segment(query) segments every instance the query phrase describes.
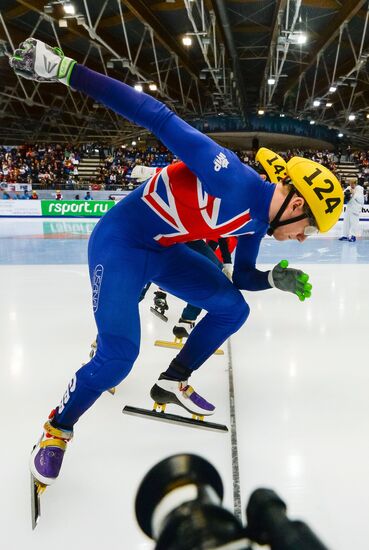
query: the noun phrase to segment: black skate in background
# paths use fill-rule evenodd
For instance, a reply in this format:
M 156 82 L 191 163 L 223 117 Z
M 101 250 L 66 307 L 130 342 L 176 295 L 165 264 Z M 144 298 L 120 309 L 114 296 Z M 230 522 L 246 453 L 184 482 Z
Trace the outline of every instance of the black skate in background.
M 154 307 L 150 307 L 150 311 L 160 318 L 162 320 L 167 323 L 168 319 L 165 313 L 169 308 L 169 307 L 166 300 L 166 293 L 162 291 L 159 290 L 154 293 Z

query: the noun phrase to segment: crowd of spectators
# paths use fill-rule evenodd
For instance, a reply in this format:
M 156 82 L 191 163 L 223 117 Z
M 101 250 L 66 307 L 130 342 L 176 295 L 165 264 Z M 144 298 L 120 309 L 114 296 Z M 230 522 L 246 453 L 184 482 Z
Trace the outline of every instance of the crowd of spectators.
M 78 178 L 78 168 L 81 158 L 81 149 L 75 146 L 47 145 L 42 144 L 38 145 L 24 145 L 17 147 L 10 148 L 0 147 L 0 183 L 27 183 L 32 185 L 37 184 L 42 187 L 46 188 L 51 187 L 57 187 L 67 182 L 70 177 Z
M 25 183 L 30 184 L 33 189 L 67 189 L 79 191 L 86 189 L 92 191 L 133 189 L 137 183 L 131 176 L 132 169 L 138 164 L 148 166 L 163 167 L 178 159 L 162 145 L 143 148 L 133 147 L 104 147 L 96 144 L 77 146 L 35 144 L 10 148 L 0 147 L 0 184 Z M 279 152 L 287 162 L 292 156 L 304 156 L 324 165 L 340 177 L 337 166 L 340 162 L 355 162 L 358 172 L 358 183 L 364 187 L 366 203 L 369 203 L 369 151 L 353 151 L 349 145 L 343 151 L 339 149 L 335 151 L 306 149 L 293 149 Z M 98 165 L 96 173 L 83 181 L 78 171 L 81 159 L 97 157 Z M 241 160 L 252 167 L 258 169 L 254 151 L 235 151 Z M 2 198 L 38 198 L 36 193 L 22 191 L 12 193 L 6 192 Z M 343 188 L 348 182 L 341 178 Z M 85 197 L 85 192 L 81 192 L 81 197 Z

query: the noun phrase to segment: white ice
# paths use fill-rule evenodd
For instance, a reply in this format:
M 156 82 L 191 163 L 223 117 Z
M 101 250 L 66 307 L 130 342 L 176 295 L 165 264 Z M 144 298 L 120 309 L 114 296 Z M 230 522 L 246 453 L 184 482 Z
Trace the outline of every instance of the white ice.
M 171 339 L 171 329 L 183 306 L 179 300 L 169 296 L 169 322 L 165 324 L 150 313 L 152 289 L 141 306 L 142 332 L 141 353 L 129 377 L 120 385 L 115 396 L 104 394 L 77 425 L 73 443 L 69 446 L 60 478 L 42 497 L 42 517 L 35 531 L 31 531 L 28 458 L 48 413 L 59 401 L 71 376 L 88 357 L 90 343 L 96 335 L 90 305 L 90 291 L 86 265 L 22 265 L 0 265 L 0 314 L 2 363 L 0 373 L 1 472 L 0 527 L 0 547 L 9 550 L 84 549 L 135 550 L 153 549 L 153 543 L 142 534 L 134 519 L 134 497 L 139 483 L 149 468 L 164 457 L 181 452 L 197 453 L 213 463 L 222 476 L 225 488 L 225 506 L 232 508 L 232 472 L 230 436 L 125 416 L 121 411 L 125 404 L 150 407 L 149 389 L 160 371 L 167 366 L 174 354 L 172 350 L 153 347 L 154 339 Z M 369 535 L 368 511 L 369 507 L 369 375 L 367 359 L 369 293 L 367 287 L 369 264 L 316 264 L 313 259 L 302 267 L 310 274 L 314 286 L 312 299 L 301 304 L 294 296 L 275 290 L 244 294 L 252 309 L 248 322 L 231 340 L 235 390 L 238 446 L 243 509 L 254 487 L 272 487 L 287 503 L 290 516 L 304 519 L 329 547 L 339 550 L 368 548 Z M 191 380 L 196 388 L 218 406 L 214 421 L 229 423 L 228 353 L 224 343 L 225 356 L 211 358 Z

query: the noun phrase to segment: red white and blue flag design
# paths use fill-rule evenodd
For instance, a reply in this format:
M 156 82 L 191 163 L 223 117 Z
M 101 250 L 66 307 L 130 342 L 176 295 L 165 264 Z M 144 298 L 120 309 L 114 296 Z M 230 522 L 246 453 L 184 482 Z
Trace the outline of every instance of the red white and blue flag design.
M 248 209 L 223 222 L 219 221 L 221 210 L 221 199 L 212 196 L 205 192 L 201 183 L 194 173 L 190 171 L 182 161 L 165 168 L 151 178 L 145 186 L 142 197 L 145 203 L 163 220 L 174 230 L 165 234 L 156 235 L 155 239 L 163 246 L 169 246 L 176 243 L 206 238 L 216 240 L 221 237 L 237 234 L 253 233 L 253 231 L 240 230 L 252 220 Z

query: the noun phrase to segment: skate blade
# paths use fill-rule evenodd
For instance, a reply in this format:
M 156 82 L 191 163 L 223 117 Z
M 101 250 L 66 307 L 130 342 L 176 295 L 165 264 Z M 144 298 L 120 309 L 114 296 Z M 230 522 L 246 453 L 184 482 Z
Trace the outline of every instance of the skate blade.
M 168 320 L 168 319 L 164 314 L 160 313 L 161 312 L 157 310 L 153 307 L 150 307 L 150 311 L 158 317 L 165 322 L 169 321 Z
M 206 421 L 169 413 L 159 412 L 156 410 L 150 410 L 129 406 L 125 406 L 122 412 L 129 415 L 147 417 L 155 420 L 159 420 L 171 423 L 184 425 L 220 432 L 228 432 L 228 427 L 225 425 Z
M 42 484 L 37 480 L 34 477 L 31 472 L 31 511 L 32 529 L 34 530 L 38 523 L 39 519 L 41 515 L 41 507 L 40 498 L 46 489 L 46 485 Z
M 111 395 L 115 395 L 116 391 L 116 389 L 117 388 L 113 387 L 107 390 L 109 394 L 110 393 Z
M 154 343 L 155 346 L 164 347 L 174 349 L 182 349 L 184 345 L 184 343 L 180 341 L 168 341 L 156 340 Z M 222 349 L 218 349 L 213 353 L 216 355 L 224 355 L 224 351 Z

